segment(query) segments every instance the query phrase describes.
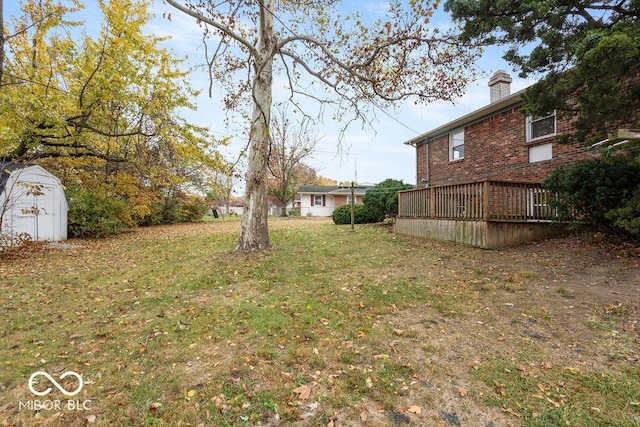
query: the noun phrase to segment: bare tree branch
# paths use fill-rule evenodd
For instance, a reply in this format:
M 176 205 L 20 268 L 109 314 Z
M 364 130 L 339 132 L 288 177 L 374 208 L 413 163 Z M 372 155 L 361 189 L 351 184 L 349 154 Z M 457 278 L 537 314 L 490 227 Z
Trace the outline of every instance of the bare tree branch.
M 217 22 L 208 18 L 205 16 L 196 12 L 189 8 L 188 8 L 173 0 L 164 0 L 170 5 L 184 13 L 219 30 L 242 45 L 250 51 L 252 56 L 257 56 L 258 54 L 253 44 L 233 31 L 231 31 L 229 27 L 224 26 Z

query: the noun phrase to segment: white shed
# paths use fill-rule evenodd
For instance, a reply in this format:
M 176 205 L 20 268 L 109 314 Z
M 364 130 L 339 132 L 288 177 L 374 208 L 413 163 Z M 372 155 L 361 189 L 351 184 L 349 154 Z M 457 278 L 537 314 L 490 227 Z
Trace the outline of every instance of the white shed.
M 15 238 L 24 233 L 28 233 L 33 241 L 58 241 L 67 239 L 67 218 L 68 206 L 62 184 L 58 178 L 40 166 L 12 163 L 4 165 L 0 164 L 0 216 L 2 233 Z

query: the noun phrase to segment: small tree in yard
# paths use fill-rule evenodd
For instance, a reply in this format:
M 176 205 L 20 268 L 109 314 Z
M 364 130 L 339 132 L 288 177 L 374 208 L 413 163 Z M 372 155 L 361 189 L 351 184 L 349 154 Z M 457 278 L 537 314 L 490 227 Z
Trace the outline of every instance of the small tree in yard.
M 223 204 L 226 208 L 226 212 L 220 212 L 218 213 L 230 215 L 230 207 L 232 199 L 232 193 L 239 176 L 233 169 L 231 166 L 221 172 L 215 170 L 209 178 L 209 190 L 207 194 L 208 198 Z
M 286 79 L 287 96 L 294 104 L 302 97 L 334 109 L 336 117 L 348 122 L 358 119 L 366 120 L 375 104 L 387 106 L 410 97 L 425 102 L 441 99 L 450 100 L 460 95 L 469 79 L 469 66 L 478 55 L 466 44 L 460 43 L 429 22 L 439 1 L 413 1 L 391 0 L 385 3 L 378 20 L 365 21 L 358 12 L 350 12 L 347 5 L 354 2 L 297 0 L 256 0 L 207 2 L 166 0 L 173 7 L 195 18 L 203 28 L 206 41 L 213 41 L 217 45 L 207 51 L 207 61 L 212 78 L 226 89 L 225 106 L 229 109 L 251 106 L 249 137 L 248 166 L 245 179 L 245 202 L 240 234 L 236 250 L 263 250 L 269 246 L 267 219 L 267 178 L 269 151 L 273 140 L 270 128 L 274 72 Z
M 395 216 L 398 212 L 398 191 L 405 190 L 413 188 L 413 186 L 404 183 L 403 181 L 389 178 L 367 191 L 363 198 L 363 203 L 369 210 L 374 219 L 378 222 L 383 221 L 386 215 Z
M 277 109 L 277 113 L 272 119 L 272 142 L 268 160 L 268 194 L 277 198 L 280 202 L 281 216 L 286 216 L 286 206 L 293 201 L 300 185 L 307 185 L 317 178 L 314 170 L 302 162 L 312 155 L 319 138 L 311 133 L 308 117 L 303 117 L 301 123 L 297 125 L 292 123 L 285 104 Z

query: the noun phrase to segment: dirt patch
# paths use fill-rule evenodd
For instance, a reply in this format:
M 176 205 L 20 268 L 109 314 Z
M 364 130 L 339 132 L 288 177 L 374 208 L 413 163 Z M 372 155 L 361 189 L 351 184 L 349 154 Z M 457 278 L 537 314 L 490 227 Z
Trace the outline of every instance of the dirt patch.
M 458 284 L 457 290 L 449 288 L 450 292 L 469 292 L 473 297 L 464 313 L 442 311 L 434 312 L 432 302 L 382 317 L 379 324 L 392 326 L 388 338 L 384 351 L 393 354 L 414 370 L 413 376 L 418 386 L 411 387 L 403 407 L 408 408 L 418 402 L 430 402 L 431 409 L 422 414 L 428 425 L 457 426 L 506 426 L 521 425 L 512 418 L 511 408 L 489 409 L 484 405 L 484 397 L 495 394 L 496 390 L 479 383 L 474 373 L 495 359 L 532 360 L 533 366 L 525 364 L 518 367 L 523 375 L 529 375 L 528 371 L 557 368 L 573 370 L 606 371 L 617 359 L 636 364 L 640 359 L 640 267 L 638 257 L 619 256 L 616 251 L 574 238 L 566 238 L 528 244 L 502 251 L 473 251 L 473 258 L 453 255 L 440 257 L 448 273 L 441 275 L 439 283 L 459 280 L 458 272 L 470 272 L 470 280 Z M 382 411 L 378 404 L 369 404 L 362 409 L 376 420 L 372 425 L 400 425 L 415 421 L 414 417 L 400 423 Z M 632 340 L 617 338 L 620 331 L 636 337 Z M 464 253 L 467 248 L 452 245 L 449 249 Z M 521 354 L 523 347 L 532 352 L 530 356 Z M 345 417 L 353 420 L 357 415 L 352 413 Z

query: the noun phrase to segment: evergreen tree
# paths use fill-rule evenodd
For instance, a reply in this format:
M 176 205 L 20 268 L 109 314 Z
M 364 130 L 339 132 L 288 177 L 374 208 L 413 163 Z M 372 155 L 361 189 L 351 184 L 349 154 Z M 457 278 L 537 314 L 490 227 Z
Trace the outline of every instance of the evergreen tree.
M 575 121 L 576 134 L 566 140 L 580 141 L 588 144 L 607 138 L 607 132 L 619 128 L 638 127 L 640 118 L 640 1 L 589 1 L 527 0 L 515 2 L 486 0 L 448 0 L 445 7 L 462 25 L 461 37 L 466 42 L 476 45 L 507 45 L 504 58 L 518 68 L 522 77 L 541 75 L 545 78 L 527 90 L 524 96 L 526 114 L 541 115 L 556 110 L 567 115 Z

